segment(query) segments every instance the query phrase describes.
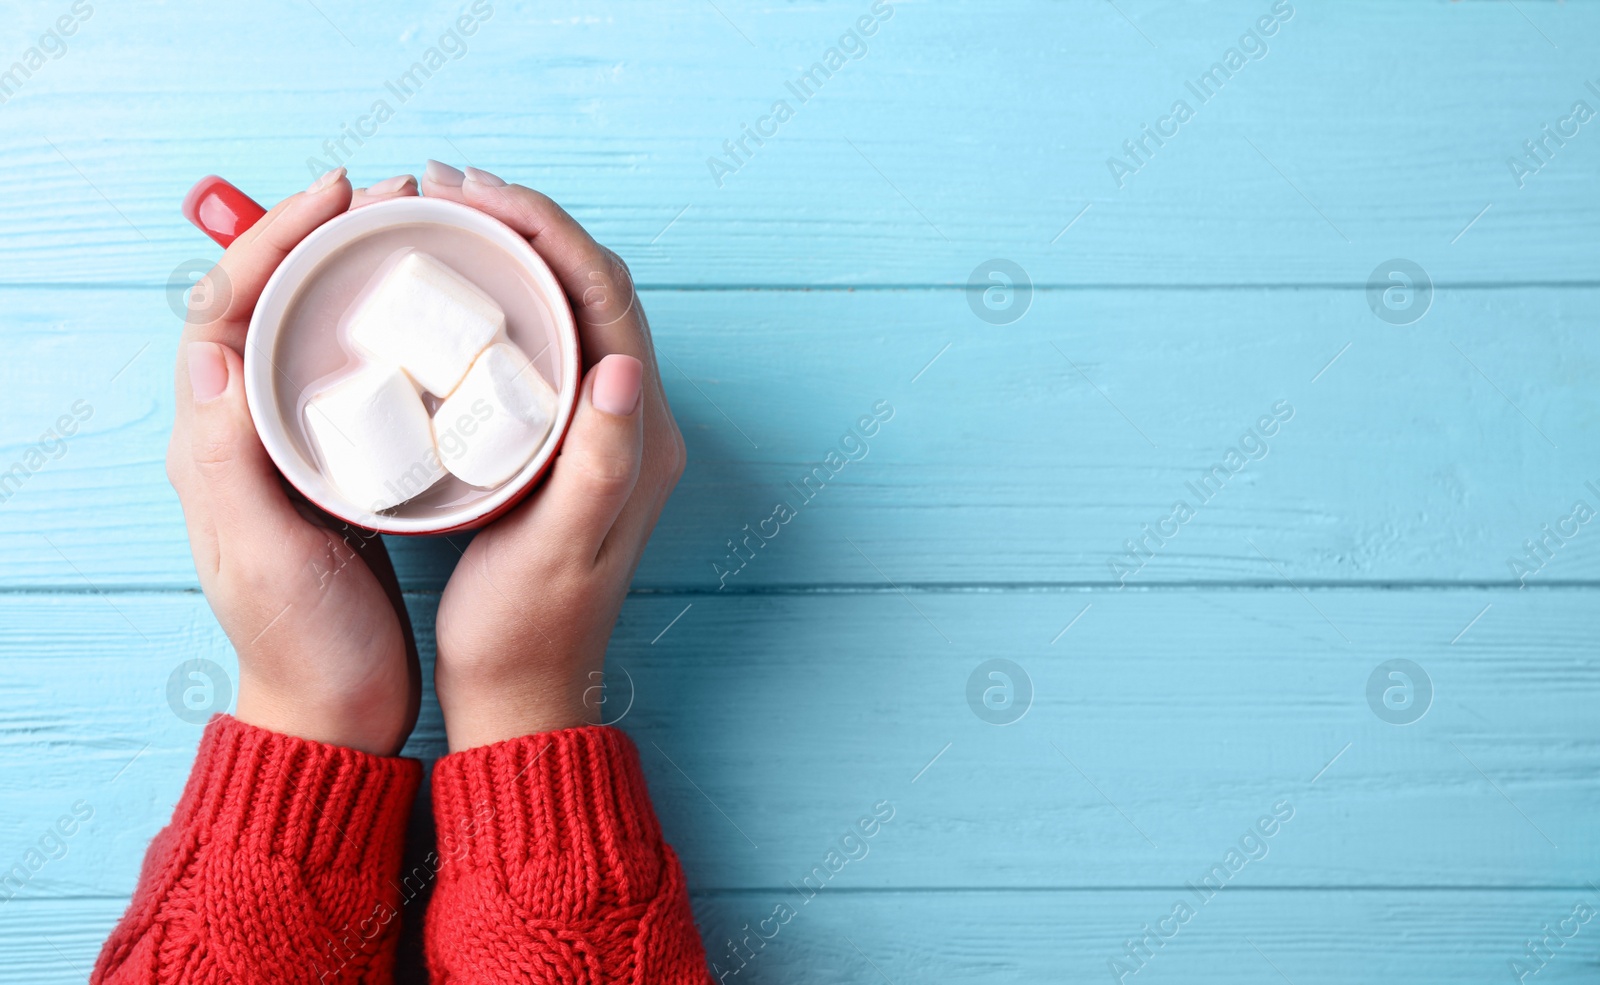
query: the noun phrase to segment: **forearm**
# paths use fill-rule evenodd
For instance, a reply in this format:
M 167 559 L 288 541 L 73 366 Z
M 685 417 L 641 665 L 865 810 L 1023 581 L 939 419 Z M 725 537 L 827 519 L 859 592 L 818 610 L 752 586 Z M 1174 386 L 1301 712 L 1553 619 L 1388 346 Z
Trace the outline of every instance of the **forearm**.
M 191 982 L 270 983 L 388 983 L 399 929 L 399 892 L 395 887 L 406 821 L 422 771 L 417 761 L 375 756 L 278 734 L 220 715 L 207 726 L 191 776 L 170 823 L 151 843 L 131 906 L 104 946 L 91 979 L 92 985 L 174 985 Z
M 450 755 L 437 763 L 432 782 L 441 866 L 426 929 L 429 967 L 436 983 L 508 984 L 581 982 L 599 985 L 676 985 L 710 980 L 678 859 L 662 839 L 634 746 L 622 732 L 607 727 L 589 726 L 527 736 Z

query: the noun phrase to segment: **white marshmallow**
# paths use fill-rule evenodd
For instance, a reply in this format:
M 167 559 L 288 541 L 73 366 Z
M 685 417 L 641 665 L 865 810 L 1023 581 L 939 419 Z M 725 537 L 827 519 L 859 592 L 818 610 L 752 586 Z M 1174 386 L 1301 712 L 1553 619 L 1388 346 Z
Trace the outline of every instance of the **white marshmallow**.
M 311 397 L 306 406 L 306 424 L 322 460 L 324 474 L 353 504 L 377 512 L 397 505 L 425 491 L 445 474 L 435 451 L 428 412 L 414 383 L 397 367 L 370 364 Z
M 439 406 L 432 419 L 435 440 L 443 466 L 463 481 L 478 487 L 495 487 L 515 475 L 529 460 L 551 430 L 559 397 L 518 346 L 504 342 L 492 345 L 478 357 L 457 389 Z
M 398 364 L 424 389 L 442 398 L 454 391 L 479 353 L 506 329 L 505 313 L 487 294 L 436 258 L 415 250 L 402 258 L 367 295 L 349 320 L 349 339 L 355 347 L 381 361 Z

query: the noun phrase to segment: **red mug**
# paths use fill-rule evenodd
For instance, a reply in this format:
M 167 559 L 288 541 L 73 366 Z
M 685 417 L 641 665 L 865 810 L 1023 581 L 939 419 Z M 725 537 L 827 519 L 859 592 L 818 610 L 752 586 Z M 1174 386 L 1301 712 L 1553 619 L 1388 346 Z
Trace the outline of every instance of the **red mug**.
M 401 197 L 352 210 L 321 225 L 287 255 L 264 287 L 251 320 L 245 352 L 245 387 L 252 418 L 266 450 L 285 479 L 313 504 L 353 526 L 381 533 L 404 535 L 437 535 L 478 528 L 505 514 L 536 487 L 554 460 L 576 408 L 581 375 L 579 340 L 571 307 L 553 273 L 523 236 L 483 212 L 443 199 Z M 495 249 L 484 252 L 508 263 L 493 285 L 503 291 L 507 283 L 522 283 L 544 307 L 544 329 L 555 336 L 536 358 L 558 396 L 556 417 L 543 443 L 521 470 L 500 486 L 422 505 L 405 504 L 375 513 L 346 498 L 324 475 L 299 428 L 288 424 L 301 409 L 289 405 L 278 383 L 286 376 L 275 360 L 282 327 L 292 305 L 309 283 L 346 257 L 360 254 L 351 245 L 381 233 L 389 238 L 423 235 L 430 224 L 447 228 L 456 240 L 468 235 Z M 225 248 L 266 214 L 266 209 L 221 177 L 209 176 L 197 183 L 183 200 L 183 216 Z

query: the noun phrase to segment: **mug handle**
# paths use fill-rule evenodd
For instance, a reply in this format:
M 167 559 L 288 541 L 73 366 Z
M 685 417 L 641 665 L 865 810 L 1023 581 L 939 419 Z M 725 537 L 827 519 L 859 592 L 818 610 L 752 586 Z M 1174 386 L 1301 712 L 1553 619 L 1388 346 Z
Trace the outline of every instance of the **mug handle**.
M 208 175 L 196 183 L 184 198 L 181 211 L 185 218 L 225 249 L 239 236 L 265 215 L 267 210 L 238 188 L 219 176 Z

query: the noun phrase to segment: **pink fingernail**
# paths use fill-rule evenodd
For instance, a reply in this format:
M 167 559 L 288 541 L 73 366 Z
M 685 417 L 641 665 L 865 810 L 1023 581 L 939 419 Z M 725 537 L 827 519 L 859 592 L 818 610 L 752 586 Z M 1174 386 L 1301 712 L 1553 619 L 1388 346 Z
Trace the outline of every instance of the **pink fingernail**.
M 466 180 L 479 183 L 491 187 L 505 187 L 507 183 L 496 175 L 473 167 L 467 167 L 466 172 Z
M 412 175 L 406 174 L 389 178 L 373 185 L 367 190 L 370 195 L 381 195 L 395 193 L 404 189 L 415 180 Z
M 591 390 L 591 402 L 595 408 L 609 414 L 626 417 L 632 415 L 639 406 L 642 390 L 642 363 L 637 358 L 622 354 L 607 355 L 596 367 Z
M 228 368 L 219 345 L 215 343 L 197 341 L 188 343 L 186 353 L 193 397 L 196 403 L 206 403 L 219 397 L 226 390 L 228 379 Z
M 436 160 L 429 159 L 426 163 L 425 176 L 428 180 L 437 184 L 450 187 L 461 187 L 466 176 L 462 171 Z
M 320 176 L 307 188 L 308 193 L 315 193 L 323 191 L 344 178 L 348 170 L 342 166 Z

